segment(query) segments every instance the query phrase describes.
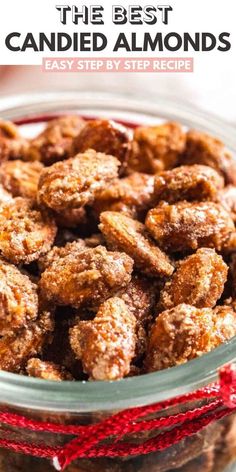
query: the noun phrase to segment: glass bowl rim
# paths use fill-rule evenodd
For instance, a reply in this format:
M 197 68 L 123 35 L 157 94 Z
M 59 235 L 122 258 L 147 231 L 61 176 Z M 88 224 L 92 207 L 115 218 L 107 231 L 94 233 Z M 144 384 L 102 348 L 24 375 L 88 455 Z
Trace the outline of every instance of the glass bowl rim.
M 52 382 L 0 371 L 0 402 L 24 408 L 51 411 L 71 411 L 76 412 L 116 410 L 152 403 L 190 392 L 217 380 L 218 371 L 222 366 L 235 360 L 236 356 L 236 336 L 229 341 L 211 352 L 184 364 L 170 369 L 112 382 Z M 183 103 L 162 96 L 157 98 L 158 104 L 156 105 L 147 100 L 138 100 L 124 95 L 74 91 L 62 92 L 45 92 L 4 97 L 0 97 L 0 113 L 3 119 L 19 116 L 22 109 L 27 113 L 32 113 L 32 107 L 39 105 L 46 113 L 55 109 L 55 104 L 66 103 L 70 104 L 77 103 L 84 106 L 106 106 L 110 110 L 123 107 L 124 112 L 130 112 L 145 113 L 149 116 L 165 117 L 170 116 L 186 124 L 191 120 L 196 122 L 196 126 L 206 128 L 228 142 L 230 148 L 236 152 L 236 140 L 234 127 L 216 117 Z

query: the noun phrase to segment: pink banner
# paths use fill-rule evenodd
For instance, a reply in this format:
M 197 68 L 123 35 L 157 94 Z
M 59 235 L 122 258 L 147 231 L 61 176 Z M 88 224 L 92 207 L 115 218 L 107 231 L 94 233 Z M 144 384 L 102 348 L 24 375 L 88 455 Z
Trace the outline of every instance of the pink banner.
M 45 72 L 126 72 L 141 72 L 148 73 L 146 72 L 159 73 L 183 73 L 193 72 L 194 68 L 194 58 L 179 57 L 147 58 L 134 58 L 130 59 L 122 57 L 114 58 L 107 57 L 99 58 L 66 58 L 68 57 L 54 58 L 47 57 L 43 58 L 42 69 Z

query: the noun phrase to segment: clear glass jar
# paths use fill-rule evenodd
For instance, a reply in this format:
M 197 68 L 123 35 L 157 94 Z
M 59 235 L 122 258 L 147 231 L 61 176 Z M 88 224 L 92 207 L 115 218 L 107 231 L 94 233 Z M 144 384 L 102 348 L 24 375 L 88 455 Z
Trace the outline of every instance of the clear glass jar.
M 229 342 L 206 355 L 181 366 L 143 376 L 129 378 L 116 382 L 69 382 L 57 383 L 26 377 L 0 371 L 0 409 L 18 413 L 35 419 L 48 420 L 62 424 L 92 424 L 118 411 L 137 406 L 151 404 L 196 390 L 217 380 L 217 370 L 225 364 L 235 361 L 236 355 L 236 337 Z M 20 123 L 35 116 L 57 115 L 63 113 L 78 113 L 84 116 L 111 117 L 128 123 L 149 124 L 168 119 L 180 121 L 184 126 L 196 128 L 211 133 L 224 141 L 232 152 L 236 153 L 236 136 L 234 128 L 216 118 L 205 114 L 198 110 L 189 108 L 180 102 L 176 103 L 161 97 L 154 103 L 137 101 L 125 97 L 88 93 L 65 92 L 37 95 L 27 95 L 0 99 L 0 114 L 3 119 L 10 119 Z M 236 459 L 236 416 L 232 415 L 226 419 L 210 425 L 200 433 L 186 439 L 162 452 L 126 459 L 102 459 L 78 460 L 68 467 L 68 472 L 163 472 L 171 470 L 182 472 L 221 472 Z M 53 467 L 45 460 L 14 453 L 0 449 L 0 472 L 54 471 Z M 14 426 L 12 434 L 14 438 L 26 441 L 44 441 L 48 444 L 58 445 L 68 441 L 68 437 L 46 433 L 37 433 L 23 432 Z M 23 130 L 26 134 L 31 132 L 32 124 L 23 124 Z M 0 438 L 4 436 L 4 429 L 0 430 Z

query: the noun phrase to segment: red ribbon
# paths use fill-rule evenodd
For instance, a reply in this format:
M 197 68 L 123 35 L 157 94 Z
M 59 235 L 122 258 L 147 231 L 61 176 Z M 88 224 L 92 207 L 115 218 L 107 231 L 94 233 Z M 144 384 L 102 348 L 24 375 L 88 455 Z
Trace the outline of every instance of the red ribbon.
M 29 418 L 7 412 L 0 413 L 0 423 L 6 425 L 38 432 L 53 433 L 76 436 L 62 447 L 56 447 L 15 441 L 11 440 L 12 431 L 8 430 L 8 439 L 0 439 L 0 447 L 29 455 L 51 459 L 56 470 L 64 470 L 73 460 L 81 458 L 114 457 L 124 457 L 142 455 L 163 450 L 181 441 L 186 437 L 196 434 L 211 423 L 223 418 L 236 410 L 236 372 L 232 366 L 226 366 L 219 372 L 219 381 L 211 386 L 200 389 L 194 392 L 152 405 L 125 410 L 98 423 L 84 426 L 76 425 L 63 425 L 32 420 Z M 196 408 L 189 406 L 187 412 L 147 419 L 148 415 L 162 412 L 170 407 L 184 405 L 188 402 L 195 402 L 204 399 L 204 405 Z M 138 445 L 122 440 L 126 434 L 140 433 L 147 431 L 159 430 L 160 428 L 162 432 Z

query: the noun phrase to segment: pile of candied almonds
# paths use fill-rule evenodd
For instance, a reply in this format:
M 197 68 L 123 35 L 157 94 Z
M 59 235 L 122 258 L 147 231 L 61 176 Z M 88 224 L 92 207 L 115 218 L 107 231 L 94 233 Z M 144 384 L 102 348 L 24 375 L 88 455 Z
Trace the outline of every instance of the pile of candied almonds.
M 49 121 L 38 136 L 28 139 L 21 135 L 20 128 L 10 122 L 0 120 L 0 369 L 50 380 L 115 380 L 130 376 L 139 375 L 179 365 L 210 351 L 236 335 L 236 164 L 233 157 L 221 141 L 202 132 L 193 130 L 186 131 L 180 124 L 169 122 L 154 126 L 140 126 L 133 129 L 109 120 L 96 119 L 85 121 L 78 116 L 65 115 Z

